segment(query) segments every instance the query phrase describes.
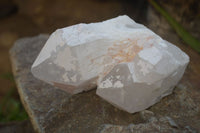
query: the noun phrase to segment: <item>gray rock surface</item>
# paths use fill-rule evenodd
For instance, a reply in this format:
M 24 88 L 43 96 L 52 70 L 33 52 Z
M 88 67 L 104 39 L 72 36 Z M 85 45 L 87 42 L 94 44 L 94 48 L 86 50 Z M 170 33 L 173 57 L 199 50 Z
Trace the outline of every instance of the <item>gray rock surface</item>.
M 112 125 L 108 124 L 103 125 L 100 130 L 100 133 L 136 133 L 134 132 L 141 133 L 153 133 L 157 132 L 162 133 L 172 133 L 170 132 L 177 133 L 196 133 L 196 131 L 190 127 L 189 126 L 187 127 L 181 128 L 176 124 L 172 118 L 168 117 L 160 117 L 156 118 L 153 113 L 153 112 L 145 110 L 146 111 L 142 111 L 141 114 L 143 116 L 144 120 L 148 121 L 148 122 L 140 124 L 135 124 L 137 125 L 131 124 L 127 126 Z M 151 117 L 147 118 L 146 119 L 146 115 L 150 116 L 148 115 L 151 114 Z
M 47 35 L 41 35 L 33 37 L 18 40 L 10 51 L 12 66 L 14 74 L 21 100 L 29 116 L 34 128 L 37 132 L 44 133 L 54 132 L 59 133 L 74 133 L 85 132 L 89 133 L 100 132 L 104 133 L 109 132 L 132 132 L 136 131 L 141 132 L 145 131 L 152 132 L 158 132 L 161 128 L 165 132 L 180 132 L 199 131 L 200 129 L 199 125 L 200 121 L 199 110 L 200 101 L 198 100 L 200 92 L 191 88 L 190 80 L 187 74 L 192 70 L 188 69 L 186 71 L 186 76 L 177 87 L 172 95 L 166 97 L 147 111 L 139 113 L 131 114 L 120 110 L 98 97 L 95 93 L 95 90 L 71 96 L 67 93 L 43 82 L 33 77 L 30 70 L 32 64 L 48 37 Z
M 10 52 L 13 70 L 14 74 L 21 100 L 27 112 L 36 131 L 44 133 L 54 132 L 58 133 L 67 132 L 94 132 L 101 125 L 105 123 L 127 125 L 134 120 L 139 122 L 139 114 L 133 115 L 117 109 L 97 96 L 94 90 L 84 93 L 72 96 L 65 92 L 56 88 L 37 79 L 33 77 L 30 71 L 31 66 L 33 62 L 43 46 L 48 37 L 47 35 L 40 35 L 35 37 L 29 38 L 25 38 L 17 41 L 13 47 Z

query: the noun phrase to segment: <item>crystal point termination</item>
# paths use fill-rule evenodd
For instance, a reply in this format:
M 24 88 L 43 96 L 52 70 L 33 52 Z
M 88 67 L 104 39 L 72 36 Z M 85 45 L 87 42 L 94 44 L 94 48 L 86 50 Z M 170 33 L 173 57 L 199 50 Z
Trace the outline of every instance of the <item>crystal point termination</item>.
M 157 102 L 163 97 L 171 93 L 174 87 L 181 78 L 189 61 L 189 57 L 177 47 L 170 43 L 164 40 L 160 37 L 144 26 L 135 22 L 127 16 L 126 15 L 97 23 L 83 24 L 79 24 L 57 30 L 51 35 L 32 66 L 31 70 L 34 76 L 44 81 L 54 85 L 70 93 L 74 94 L 89 90 L 97 86 L 97 95 L 98 95 L 112 104 L 128 112 L 133 113 L 147 108 Z

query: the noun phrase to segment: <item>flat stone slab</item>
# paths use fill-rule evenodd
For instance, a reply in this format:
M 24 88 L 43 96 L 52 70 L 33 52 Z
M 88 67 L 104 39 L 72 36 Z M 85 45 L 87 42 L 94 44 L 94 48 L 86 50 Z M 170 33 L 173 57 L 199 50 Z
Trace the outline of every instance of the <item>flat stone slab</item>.
M 193 58 L 200 58 L 199 54 L 193 54 L 191 62 L 182 80 L 177 87 L 172 95 L 166 97 L 160 101 L 160 102 L 148 109 L 150 111 L 132 114 L 119 110 L 99 97 L 95 93 L 96 89 L 72 96 L 67 93 L 41 81 L 33 77 L 30 71 L 31 66 L 38 54 L 48 38 L 48 35 L 40 35 L 34 37 L 19 39 L 14 45 L 10 52 L 13 71 L 21 100 L 28 114 L 36 132 L 45 133 L 49 133 L 53 132 L 60 133 L 97 133 L 99 132 L 104 133 L 117 132 L 130 133 L 135 131 L 140 132 L 146 131 L 151 132 L 159 131 L 168 132 L 175 131 L 179 132 L 188 131 L 200 131 L 200 114 L 199 110 L 200 102 L 200 84 L 197 82 L 194 83 L 194 78 L 200 78 L 199 75 L 195 76 L 191 75 L 196 71 L 200 72 L 199 63 L 195 65 Z M 151 117 L 146 118 L 150 113 Z
M 94 132 L 101 125 L 106 123 L 119 124 L 125 125 L 132 122 L 136 116 L 130 114 L 123 111 L 118 110 L 108 103 L 104 101 L 95 94 L 95 90 L 80 94 L 72 96 L 66 93 L 33 77 L 30 71 L 30 67 L 43 46 L 48 37 L 47 35 L 40 35 L 35 37 L 18 40 L 10 51 L 13 70 L 21 100 L 27 111 L 29 115 L 35 129 L 39 132 L 70 132 Z

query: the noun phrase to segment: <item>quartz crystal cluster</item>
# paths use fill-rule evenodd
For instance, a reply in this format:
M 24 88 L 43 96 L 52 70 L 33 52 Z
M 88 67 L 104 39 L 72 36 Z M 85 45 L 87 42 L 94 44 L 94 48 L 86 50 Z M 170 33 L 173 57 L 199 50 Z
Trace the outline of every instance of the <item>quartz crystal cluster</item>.
M 127 16 L 123 15 L 112 19 L 97 23 L 83 24 L 79 24 L 56 30 L 49 38 L 33 64 L 31 70 L 34 76 L 44 81 L 54 85 L 72 94 L 74 94 L 89 90 L 97 86 L 96 94 L 115 106 L 128 112 L 132 113 L 143 110 L 157 102 L 163 97 L 171 93 L 174 87 L 181 78 L 189 61 L 189 57 L 177 47 L 166 41 L 144 26 L 135 22 Z

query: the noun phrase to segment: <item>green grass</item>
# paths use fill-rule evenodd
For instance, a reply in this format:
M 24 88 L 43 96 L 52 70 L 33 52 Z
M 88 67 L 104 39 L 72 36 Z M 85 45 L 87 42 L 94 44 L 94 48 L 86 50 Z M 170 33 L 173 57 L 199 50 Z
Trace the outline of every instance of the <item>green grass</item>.
M 176 32 L 183 41 L 195 50 L 200 53 L 200 41 L 198 40 L 194 37 L 188 32 L 186 31 L 184 27 L 180 24 L 167 12 L 158 4 L 157 5 L 156 1 L 152 0 L 149 0 L 149 3 L 153 6 L 155 10 L 159 12 L 168 22 L 171 26 Z
M 21 103 L 19 99 L 14 98 L 14 96 L 15 96 L 17 92 L 17 88 L 14 86 L 9 89 L 9 90 L 0 102 L 0 122 L 3 123 L 9 122 L 12 121 L 20 121 L 24 120 L 28 118 L 28 116 Z M 5 73 L 7 74 L 2 74 L 1 73 L 0 78 L 7 80 L 11 81 L 9 82 L 14 82 L 14 79 L 12 73 Z

